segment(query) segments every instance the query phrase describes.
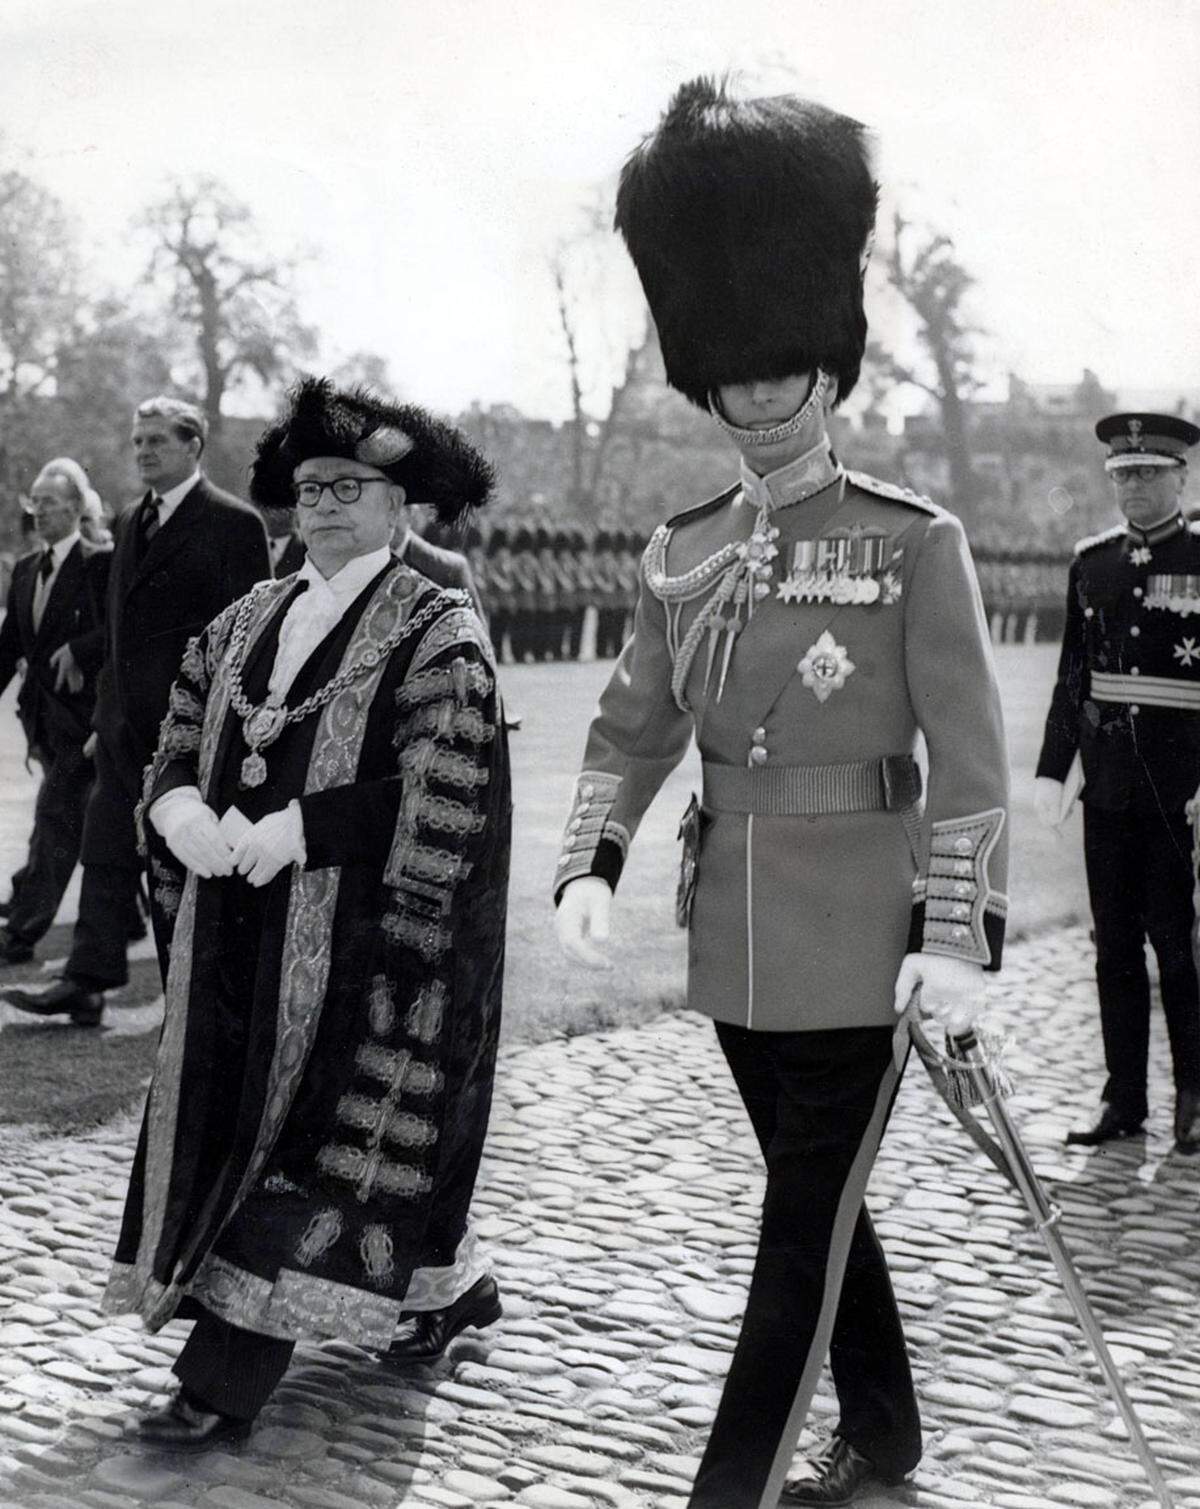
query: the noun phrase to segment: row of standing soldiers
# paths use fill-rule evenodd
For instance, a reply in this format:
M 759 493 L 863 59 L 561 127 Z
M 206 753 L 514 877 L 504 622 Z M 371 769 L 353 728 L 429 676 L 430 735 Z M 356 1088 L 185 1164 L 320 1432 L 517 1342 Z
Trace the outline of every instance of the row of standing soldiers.
M 632 532 L 600 531 L 590 538 L 581 529 L 495 528 L 485 543 L 478 536 L 468 537 L 464 548 L 487 612 L 492 640 L 499 659 L 514 662 L 580 659 L 588 609 L 595 607 L 595 659 L 616 658 L 628 637 L 637 596 L 639 564 L 648 539 Z

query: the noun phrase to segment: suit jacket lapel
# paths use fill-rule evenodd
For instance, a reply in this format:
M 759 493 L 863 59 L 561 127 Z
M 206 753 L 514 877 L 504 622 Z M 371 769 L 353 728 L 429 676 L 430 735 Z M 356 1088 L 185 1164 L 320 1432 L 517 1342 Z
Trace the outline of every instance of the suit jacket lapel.
M 170 518 L 154 535 L 141 558 L 137 561 L 129 585 L 130 589 L 137 586 L 143 579 L 158 570 L 177 552 L 199 525 L 204 494 L 204 480 L 202 476 L 179 504 Z M 138 545 L 137 514 L 131 518 L 127 534 L 130 538 L 135 561 Z

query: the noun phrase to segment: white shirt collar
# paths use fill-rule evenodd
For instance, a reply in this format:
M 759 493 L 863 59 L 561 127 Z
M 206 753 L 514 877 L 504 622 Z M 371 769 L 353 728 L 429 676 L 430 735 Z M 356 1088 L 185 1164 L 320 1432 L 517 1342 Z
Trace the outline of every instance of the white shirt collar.
M 200 472 L 198 468 L 182 482 L 164 492 L 155 494 L 160 500 L 158 513 L 160 527 L 171 515 L 199 480 Z
M 378 549 L 353 558 L 329 579 L 324 578 L 313 562 L 311 556 L 307 556 L 297 575 L 299 579 L 309 583 L 309 593 L 314 596 L 328 594 L 336 601 L 340 613 L 344 611 L 370 581 L 381 572 L 391 559 L 390 547 L 386 545 Z
M 79 541 L 81 537 L 80 531 L 76 529 L 52 545 L 50 548 L 54 570 L 57 571 L 66 557 Z

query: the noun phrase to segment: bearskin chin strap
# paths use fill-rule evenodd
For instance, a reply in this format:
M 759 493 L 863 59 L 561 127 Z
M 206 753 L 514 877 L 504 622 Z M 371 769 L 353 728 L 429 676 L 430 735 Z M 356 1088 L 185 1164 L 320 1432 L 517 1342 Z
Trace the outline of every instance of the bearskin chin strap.
M 742 449 L 774 445 L 791 438 L 801 431 L 810 419 L 815 409 L 822 405 L 829 386 L 829 378 L 823 369 L 818 368 L 807 396 L 798 410 L 789 418 L 769 428 L 745 428 L 734 424 L 721 412 L 718 391 L 710 390 L 708 396 L 709 409 L 720 428 Z

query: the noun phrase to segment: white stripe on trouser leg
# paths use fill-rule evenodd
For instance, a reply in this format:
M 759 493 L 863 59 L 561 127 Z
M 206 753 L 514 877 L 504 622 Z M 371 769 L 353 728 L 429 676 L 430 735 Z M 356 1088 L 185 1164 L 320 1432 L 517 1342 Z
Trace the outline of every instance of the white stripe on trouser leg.
M 880 1084 L 873 1112 L 846 1180 L 835 1215 L 826 1264 L 824 1292 L 808 1355 L 757 1509 L 776 1509 L 803 1426 L 806 1420 L 822 1366 L 829 1351 L 851 1241 L 899 1074 L 894 1059 L 890 1059 Z
M 747 972 L 747 1016 L 746 1025 L 748 1029 L 753 1027 L 754 991 L 754 945 L 753 908 L 753 814 L 748 814 L 746 830 L 746 927 L 747 933 L 746 950 Z

